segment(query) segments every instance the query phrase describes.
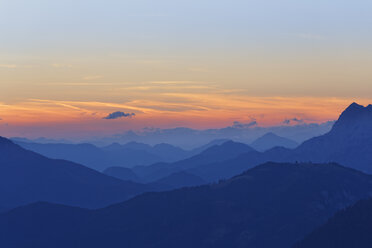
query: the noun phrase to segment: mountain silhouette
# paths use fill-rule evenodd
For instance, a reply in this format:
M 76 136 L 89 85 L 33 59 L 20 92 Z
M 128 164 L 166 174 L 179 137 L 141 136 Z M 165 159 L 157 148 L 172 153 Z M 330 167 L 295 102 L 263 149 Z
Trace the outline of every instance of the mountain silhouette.
M 343 112 L 334 126 L 333 131 L 344 132 L 356 131 L 358 134 L 358 131 L 362 131 L 366 129 L 372 129 L 371 122 L 372 124 L 372 105 L 367 105 L 369 106 L 365 107 L 354 102 Z
M 322 136 L 313 138 L 300 145 L 291 155 L 292 158 L 303 161 L 326 162 L 333 161 L 368 173 L 372 173 L 372 104 L 366 107 L 353 103 L 342 113 L 330 132 Z
M 138 175 L 145 182 L 153 182 L 177 172 L 184 171 L 199 177 L 208 182 L 215 182 L 221 179 L 226 179 L 231 177 L 260 164 L 271 161 L 280 162 L 306 162 L 323 163 L 336 162 L 343 165 L 360 170 L 367 173 L 372 173 L 372 117 L 371 112 L 372 106 L 364 107 L 355 103 L 353 103 L 342 113 L 329 133 L 306 141 L 296 148 L 292 149 L 281 147 L 276 147 L 263 152 L 259 152 L 248 146 L 243 144 L 230 141 L 226 142 L 221 145 L 213 146 L 201 153 L 193 157 L 173 163 L 159 163 L 148 166 L 137 166 L 133 168 L 134 173 Z
M 141 180 L 131 169 L 123 167 L 110 167 L 103 171 L 103 174 L 117 178 L 124 181 L 141 182 Z
M 227 141 L 220 145 L 216 145 L 209 148 L 197 155 L 182 161 L 176 162 L 178 166 L 181 166 L 186 169 L 189 168 L 197 167 L 198 165 L 212 163 L 218 161 L 222 161 L 233 158 L 243 153 L 251 152 L 256 150 L 245 144 L 231 141 Z
M 187 248 L 191 247 L 200 248 L 250 247 L 263 248 L 269 247 L 284 248 L 290 247 L 341 209 L 369 196 L 372 192 L 372 177 L 357 171 L 334 164 L 290 164 L 266 163 L 228 180 L 215 184 L 158 193 L 146 193 L 122 203 L 97 210 L 88 210 L 45 203 L 39 203 L 21 207 L 0 215 L 0 246 L 23 248 L 32 246 L 40 248 L 49 247 L 59 248 L 70 247 L 108 247 L 163 248 L 172 247 Z
M 371 105 L 366 107 L 353 103 L 344 111 L 329 133 L 307 140 L 298 147 L 294 149 L 290 149 L 281 147 L 276 147 L 264 152 L 257 152 L 253 151 L 241 154 L 232 159 L 209 164 L 203 164 L 189 170 L 189 172 L 200 177 L 207 182 L 213 182 L 231 177 L 255 166 L 269 161 L 280 162 L 305 162 L 324 163 L 335 162 L 367 173 L 372 174 L 372 124 Z
M 320 248 L 348 248 L 353 247 L 364 248 L 368 248 L 372 247 L 372 237 L 371 233 L 372 227 L 372 199 L 367 200 L 362 200 L 345 210 L 339 212 L 324 225 L 317 229 L 303 240 L 293 247 L 296 248 L 311 248 L 315 247 Z
M 47 157 L 57 159 L 64 159 L 87 166 L 98 171 L 102 171 L 109 167 L 115 166 L 130 167 L 137 165 L 147 165 L 162 161 L 168 161 L 167 158 L 162 157 L 157 154 L 150 152 L 151 148 L 144 150 L 145 144 L 140 148 L 136 148 L 129 146 L 122 146 L 118 144 L 113 144 L 112 146 L 101 148 L 95 146 L 91 144 L 42 144 L 34 143 L 16 142 L 25 149 L 31 150 Z
M 145 191 L 153 190 L 148 186 L 136 183 L 122 181 L 102 174 L 96 171 L 75 163 L 63 160 L 50 159 L 36 153 L 24 149 L 5 138 L 0 137 L 0 206 L 3 208 L 9 208 L 38 201 L 45 201 L 76 206 L 91 208 L 103 207 L 116 202 L 122 201 Z
M 100 147 L 90 144 L 39 143 L 36 143 L 17 138 L 13 141 L 24 148 L 35 152 L 50 158 L 67 160 L 87 166 L 98 171 L 103 171 L 110 167 L 131 167 L 139 165 L 149 165 L 162 162 L 170 163 L 185 159 L 196 155 L 200 153 L 214 145 L 223 143 L 222 140 L 213 141 L 198 148 L 188 151 L 175 146 L 163 143 L 152 146 L 146 144 L 135 142 L 130 142 L 123 145 L 116 143 L 104 147 Z
M 223 144 L 229 141 L 233 141 L 229 139 L 216 139 L 214 140 L 213 140 L 204 145 L 203 145 L 192 150 L 193 155 L 196 155 L 201 153 L 209 148 L 214 146 L 218 146 Z
M 206 183 L 204 180 L 197 176 L 186 172 L 184 171 L 180 171 L 182 172 L 177 172 L 163 178 L 155 182 L 159 185 L 167 185 L 169 189 L 175 189 L 185 187 L 197 186 L 202 185 Z
M 108 151 L 119 151 L 124 149 L 135 150 L 149 151 L 152 147 L 150 145 L 142 143 L 134 142 L 128 142 L 130 143 L 122 144 L 124 145 L 117 143 L 113 143 L 107 146 L 102 147 L 103 150 Z
M 295 148 L 299 145 L 298 143 L 287 138 L 281 137 L 271 132 L 270 132 L 255 140 L 251 145 L 251 147 L 252 147 L 258 151 L 265 151 L 275 147 Z
M 227 141 L 220 145 L 215 145 L 210 147 L 204 151 L 199 154 L 184 160 L 179 161 L 172 163 L 159 163 L 148 166 L 137 166 L 132 169 L 139 177 L 146 182 L 151 182 L 159 180 L 172 174 L 177 172 L 189 170 L 206 164 L 212 164 L 221 161 L 225 161 L 236 157 L 240 154 L 255 151 L 254 149 L 249 146 L 244 144 L 231 141 Z M 195 174 L 190 171 L 191 174 Z

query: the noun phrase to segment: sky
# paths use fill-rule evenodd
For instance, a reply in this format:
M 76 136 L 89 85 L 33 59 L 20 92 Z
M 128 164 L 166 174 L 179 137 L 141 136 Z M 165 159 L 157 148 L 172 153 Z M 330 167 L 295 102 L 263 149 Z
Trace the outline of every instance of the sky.
M 302 1 L 288 0 L 120 0 L 66 0 L 62 1 L 40 0 L 0 0 L 0 135 L 34 137 L 43 136 L 52 137 L 101 135 L 112 134 L 128 130 L 137 130 L 147 127 L 170 128 L 183 126 L 200 129 L 228 126 L 237 121 L 243 123 L 256 122 L 258 126 L 282 125 L 287 119 L 299 119 L 306 123 L 319 123 L 337 119 L 341 111 L 353 101 L 366 105 L 372 102 L 372 2 L 368 0 L 306 0 Z M 115 111 L 120 113 L 118 118 L 106 118 Z

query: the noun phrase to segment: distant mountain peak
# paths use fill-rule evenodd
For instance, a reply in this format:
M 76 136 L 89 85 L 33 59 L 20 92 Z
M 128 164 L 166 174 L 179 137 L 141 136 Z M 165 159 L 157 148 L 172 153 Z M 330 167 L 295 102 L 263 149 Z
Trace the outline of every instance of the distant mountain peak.
M 153 146 L 155 149 L 156 147 L 159 148 L 166 148 L 164 147 L 169 148 L 176 148 L 176 147 L 170 144 L 164 143 L 160 143 Z
M 363 110 L 368 107 L 364 107 L 363 105 L 360 105 L 355 102 L 353 102 L 350 106 L 349 104 L 349 108 L 348 106 L 343 113 L 355 113 L 363 111 Z
M 370 103 L 369 105 L 365 107 L 362 105 L 356 104 L 358 103 L 353 102 L 349 107 L 345 109 L 345 111 L 340 115 L 342 116 L 354 114 L 354 115 L 367 113 L 371 113 L 372 109 L 372 105 Z
M 261 137 L 279 137 L 279 136 L 272 132 L 269 132 L 264 135 Z
M 274 147 L 278 147 L 294 148 L 298 146 L 298 145 L 299 144 L 294 141 L 284 137 L 279 136 L 276 134 L 272 132 L 268 132 L 254 141 L 251 145 L 253 148 L 259 151 L 265 151 L 270 149 Z
M 249 151 L 256 151 L 253 148 L 246 144 L 230 140 L 223 143 L 224 144 L 214 146 L 206 150 L 219 150 L 223 151 L 223 149 L 241 149 Z
M 221 146 L 236 145 L 240 145 L 243 143 L 239 143 L 232 140 L 229 140 L 225 142 L 220 145 Z
M 333 128 L 333 130 L 337 130 L 346 128 L 350 128 L 356 125 L 362 125 L 364 126 L 368 124 L 366 123 L 372 123 L 372 106 L 371 104 L 365 107 L 365 106 L 357 104 L 358 103 L 353 102 L 348 108 L 346 108 L 340 116 L 338 120 L 335 124 Z
M 201 154 L 207 154 L 217 152 L 222 152 L 226 151 L 226 149 L 230 151 L 237 150 L 237 149 L 250 151 L 254 151 L 254 149 L 247 145 L 239 142 L 231 141 L 233 140 L 229 140 L 225 142 L 224 143 L 212 146 L 203 151 Z
M 354 103 L 350 104 L 349 108 L 352 107 L 363 108 L 364 106 L 359 104 L 355 102 L 352 102 Z

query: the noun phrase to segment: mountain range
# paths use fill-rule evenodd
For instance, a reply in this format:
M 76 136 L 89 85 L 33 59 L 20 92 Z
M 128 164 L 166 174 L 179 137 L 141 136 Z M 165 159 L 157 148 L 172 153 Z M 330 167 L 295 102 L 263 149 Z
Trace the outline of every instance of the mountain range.
M 114 167 L 118 166 L 123 167 L 132 167 L 138 165 L 148 165 L 160 162 L 173 162 L 191 157 L 198 154 L 212 146 L 220 144 L 228 140 L 214 140 L 207 144 L 189 151 L 167 144 L 159 144 L 152 146 L 143 143 L 131 142 L 123 145 L 116 143 L 101 148 L 91 144 L 73 144 L 51 143 L 39 143 L 27 142 L 18 138 L 13 141 L 24 148 L 35 152 L 50 158 L 67 160 L 87 166 L 98 171 L 102 171 L 110 167 Z
M 244 123 L 236 121 L 231 125 L 226 127 L 202 130 L 183 127 L 179 127 L 167 129 L 151 128 L 145 128 L 135 132 L 131 130 L 124 133 L 121 133 L 106 137 L 99 137 L 92 139 L 86 140 L 85 143 L 90 143 L 101 146 L 105 146 L 114 143 L 125 143 L 133 141 L 153 145 L 161 143 L 165 143 L 180 147 L 189 150 L 193 149 L 216 139 L 233 140 L 237 142 L 249 144 L 258 138 L 270 132 L 274 133 L 280 136 L 293 140 L 298 143 L 300 143 L 312 137 L 321 135 L 329 131 L 333 125 L 335 121 L 329 121 L 322 123 L 309 123 L 295 122 L 295 125 L 290 125 L 286 123 L 282 123 L 277 126 L 268 127 L 256 126 L 254 122 Z
M 371 233 L 372 227 L 372 199 L 362 200 L 351 206 L 346 209 L 340 211 L 325 224 L 318 228 L 300 242 L 295 245 L 294 248 L 311 248 L 315 247 L 320 248 L 348 248 L 353 247 L 364 248 L 368 248 L 372 247 L 372 237 Z
M 353 102 L 340 116 L 329 133 L 310 139 L 293 149 L 277 147 L 261 152 L 245 144 L 225 140 L 220 143 L 201 149 L 200 153 L 179 161 L 127 168 L 113 167 L 105 170 L 105 174 L 76 163 L 47 157 L 25 149 L 9 140 L 0 137 L 0 196 L 0 246 L 9 248 L 48 247 L 113 247 L 145 248 L 176 247 L 184 248 L 233 247 L 279 248 L 334 247 L 368 247 L 371 241 L 369 237 L 371 200 L 363 200 L 372 197 L 372 175 L 366 174 L 372 172 L 372 105 L 365 107 Z M 102 151 L 121 151 L 122 145 L 114 144 L 98 150 Z M 131 149 L 144 149 L 144 144 L 130 143 Z
M 209 164 L 205 164 L 189 170 L 190 173 L 200 176 L 206 181 L 211 182 L 231 177 L 257 165 L 263 163 L 270 161 L 281 162 L 306 162 L 323 163 L 336 162 L 345 166 L 352 168 L 371 174 L 372 170 L 372 104 L 366 107 L 353 103 L 342 113 L 330 132 L 318 137 L 315 137 L 306 141 L 294 149 L 279 147 L 273 148 L 265 152 L 261 152 L 253 151 L 242 154 L 230 160 Z
M 227 179 L 244 171 L 260 164 L 271 161 L 280 162 L 304 162 L 325 163 L 334 162 L 372 174 L 372 130 L 372 117 L 371 113 L 372 105 L 366 107 L 353 103 L 342 113 L 329 133 L 310 139 L 293 149 L 289 149 L 284 147 L 275 147 L 264 152 L 259 152 L 247 145 L 230 141 L 226 142 L 219 146 L 213 146 L 201 153 L 193 157 L 172 163 L 158 163 L 148 166 L 134 166 L 132 170 L 143 182 L 153 182 L 177 172 L 184 171 L 199 177 L 208 182 L 215 182 L 222 179 Z M 267 135 L 273 137 L 273 134 Z
M 251 247 L 264 248 L 269 247 L 286 248 L 291 246 L 324 222 L 339 210 L 372 195 L 372 177 L 363 173 L 334 164 L 287 164 L 267 163 L 225 181 L 215 184 L 157 193 L 146 193 L 125 202 L 97 210 L 88 210 L 46 203 L 38 203 L 18 208 L 0 215 L 0 243 L 2 247 L 15 247 L 19 248 L 30 247 L 66 247 L 101 247 L 156 248 L 173 247 L 186 248 Z
M 96 171 L 75 163 L 63 160 L 50 159 L 36 153 L 24 149 L 7 139 L 0 137 L 0 204 L 1 208 L 6 209 L 38 201 L 46 201 L 50 202 L 90 208 L 96 208 L 106 206 L 113 203 L 122 201 L 143 192 L 155 190 L 148 185 L 146 185 L 120 180 L 107 176 Z
M 259 151 L 263 152 L 272 148 L 277 147 L 292 148 L 290 149 L 296 148 L 299 144 L 296 142 L 290 139 L 279 136 L 271 132 L 269 132 L 254 141 L 250 146 L 256 150 Z
M 200 176 L 192 172 L 193 169 L 205 165 L 207 165 L 223 161 L 227 161 L 236 157 L 241 154 L 243 154 L 251 152 L 255 152 L 255 150 L 249 146 L 244 144 L 231 141 L 228 141 L 220 145 L 216 145 L 209 148 L 199 154 L 184 160 L 179 161 L 172 163 L 159 163 L 148 166 L 137 166 L 132 168 L 132 171 L 141 178 L 145 182 L 151 182 L 156 181 L 162 178 L 178 172 L 185 171 L 196 176 Z

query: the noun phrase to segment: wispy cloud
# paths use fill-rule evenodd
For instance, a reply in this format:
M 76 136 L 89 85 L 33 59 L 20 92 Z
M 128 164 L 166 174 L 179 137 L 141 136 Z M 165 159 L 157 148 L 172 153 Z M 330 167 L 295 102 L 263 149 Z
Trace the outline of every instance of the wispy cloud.
M 162 125 L 175 126 L 179 123 L 187 123 L 192 127 L 229 126 L 233 121 L 235 127 L 252 127 L 257 125 L 264 126 L 283 124 L 297 124 L 315 122 L 321 122 L 336 119 L 338 115 L 353 99 L 317 98 L 285 97 L 252 97 L 244 95 L 204 92 L 206 93 L 168 93 L 153 95 L 150 99 L 146 93 L 141 97 L 137 97 L 133 100 L 117 102 L 81 101 L 64 101 L 41 99 L 32 99 L 22 102 L 7 104 L 0 102 L 1 117 L 11 123 L 23 124 L 28 123 L 66 123 L 77 122 L 95 123 L 102 126 L 102 119 L 108 117 L 108 113 L 122 112 L 124 116 L 133 113 L 140 114 L 132 121 L 124 124 L 136 128 L 141 128 L 150 124 L 157 126 L 160 122 Z M 367 98 L 362 103 L 370 103 Z M 109 123 L 115 125 L 121 124 L 115 122 Z M 252 115 L 256 118 L 246 118 Z M 292 118 L 285 118 L 288 116 L 295 116 Z
M 0 64 L 0 68 L 7 69 L 30 69 L 40 67 L 40 65 L 32 64 L 34 65 L 28 64 L 20 64 L 22 65 L 16 64 Z
M 147 84 L 160 85 L 184 85 L 200 83 L 201 82 L 189 81 L 150 81 L 152 82 L 147 82 Z
M 88 111 L 91 109 L 97 110 L 118 109 L 125 109 L 130 111 L 134 111 L 142 113 L 150 112 L 153 110 L 150 108 L 145 108 L 134 106 L 129 103 L 122 103 L 124 104 L 118 103 L 106 102 L 84 101 L 60 101 L 56 100 L 40 99 L 29 99 L 30 102 L 41 103 L 41 104 L 46 103 L 52 105 L 56 105 L 70 107 L 68 108 L 75 109 L 84 111 Z
M 0 64 L 0 68 L 10 69 L 14 69 L 18 67 L 16 64 Z
M 97 83 L 99 82 L 60 82 L 56 83 L 48 83 L 48 85 L 63 86 L 96 86 L 116 86 L 117 84 L 103 82 Z M 42 85 L 45 85 L 45 83 L 42 83 Z

